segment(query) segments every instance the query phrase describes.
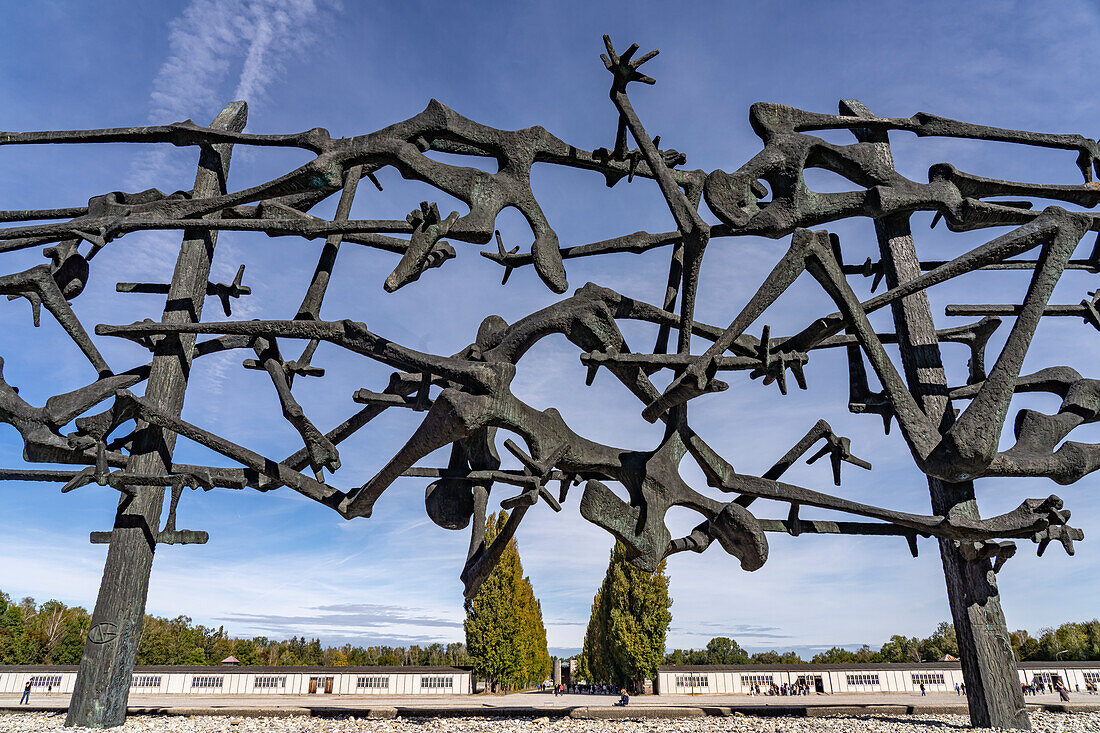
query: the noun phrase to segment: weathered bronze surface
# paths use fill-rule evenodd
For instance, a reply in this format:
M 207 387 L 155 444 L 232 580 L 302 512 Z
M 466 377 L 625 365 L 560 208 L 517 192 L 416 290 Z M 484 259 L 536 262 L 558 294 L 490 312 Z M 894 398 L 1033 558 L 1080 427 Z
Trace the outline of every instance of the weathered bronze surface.
M 369 134 L 333 140 L 323 128 L 287 135 L 244 134 L 245 104 L 232 102 L 208 128 L 189 121 L 151 127 L 0 134 L 0 144 L 135 142 L 199 147 L 202 156 L 194 190 L 183 192 L 113 192 L 92 198 L 85 208 L 0 212 L 3 223 L 37 222 L 0 229 L 0 253 L 41 246 L 51 264 L 0 277 L 0 292 L 46 307 L 88 358 L 96 381 L 34 408 L 0 377 L 0 419 L 20 431 L 26 461 L 83 465 L 75 470 L 7 469 L 0 479 L 64 482 L 63 492 L 93 482 L 122 492 L 113 532 L 92 535 L 111 548 L 69 722 L 101 726 L 121 724 L 155 544 L 205 542 L 204 532 L 175 529 L 175 511 L 184 488 L 293 489 L 349 518 L 369 517 L 379 496 L 400 476 L 429 479 L 424 498 L 430 519 L 445 529 L 471 528 L 470 549 L 462 577 L 467 598 L 475 593 L 530 508 L 541 500 L 557 512 L 579 483 L 581 515 L 622 541 L 633 564 L 649 571 L 674 552 L 706 550 L 714 541 L 752 572 L 768 560 L 767 532 L 903 536 L 915 555 L 918 535 L 939 540 L 975 725 L 1027 727 L 993 575 L 1016 550 L 1014 539 L 1061 544 L 1069 554 L 1082 536 L 1057 496 L 1024 500 L 1013 512 L 982 519 L 973 497 L 973 480 L 985 477 L 1044 477 L 1068 485 L 1100 467 L 1100 445 L 1063 441 L 1075 427 L 1100 420 L 1100 382 L 1058 365 L 1021 376 L 1023 362 L 1041 317 L 1074 315 L 1100 329 L 1096 295 L 1074 306 L 1048 303 L 1065 269 L 1100 272 L 1100 255 L 1072 259 L 1084 235 L 1100 229 L 1098 214 L 1052 206 L 1033 211 L 1032 197 L 1092 209 L 1100 202 L 1100 144 L 1079 135 L 1034 133 L 981 126 L 920 113 L 906 118 L 879 117 L 855 100 L 843 100 L 836 116 L 768 103 L 752 104 L 749 121 L 765 147 L 736 171 L 681 170 L 686 158 L 648 135 L 627 94 L 630 82 L 655 83 L 637 69 L 657 51 L 635 59 L 636 44 L 619 55 L 605 36 L 612 102 L 620 116 L 613 146 L 589 151 L 565 143 L 539 126 L 509 132 L 479 125 L 434 100 L 415 117 Z M 821 442 L 810 463 L 828 455 L 837 487 L 843 463 L 871 469 L 822 419 L 762 477 L 739 473 L 689 426 L 690 401 L 728 388 L 717 373 L 742 371 L 787 393 L 789 375 L 802 390 L 813 351 L 842 347 L 846 350 L 850 379 L 849 410 L 896 421 L 918 467 L 928 477 L 934 510 L 928 516 L 906 513 L 779 481 L 790 465 Z M 481 254 L 502 265 L 504 283 L 515 268 L 530 266 L 555 294 L 568 291 L 566 259 L 671 247 L 668 281 L 658 303 L 642 302 L 593 283 L 513 324 L 489 314 L 464 350 L 452 355 L 418 352 L 351 320 L 321 321 L 320 308 L 343 241 L 398 254 L 393 272 L 375 278 L 388 293 L 408 286 L 457 255 L 452 242 L 489 244 Z M 509 389 L 520 360 L 537 341 L 557 333 L 577 345 L 590 382 L 604 367 L 638 398 L 641 415 L 666 427 L 658 446 L 640 450 L 600 444 L 574 432 L 556 410 L 532 408 Z M 172 283 L 118 283 L 117 291 L 168 294 L 162 321 L 96 326 L 95 335 L 128 338 L 151 350 L 151 362 L 116 373 L 105 361 L 68 303 L 83 291 L 95 253 L 126 233 L 156 229 L 183 230 L 184 240 Z M 285 418 L 301 436 L 303 448 L 280 462 L 180 418 L 191 359 L 231 349 L 251 352 L 242 367 L 267 372 Z M 636 232 L 597 242 L 563 246 L 532 192 L 529 175 L 535 162 L 591 170 L 615 187 L 624 178 L 656 181 L 676 223 L 675 232 Z M 207 282 L 217 232 L 223 229 L 326 240 L 301 305 L 289 320 L 202 320 L 203 299 L 214 295 L 229 318 L 232 299 L 249 294 L 241 269 L 231 285 Z M 887 134 L 893 130 L 1077 151 L 1083 185 L 1047 185 L 985 179 L 938 163 L 922 184 L 895 171 Z M 750 235 L 789 239 L 786 253 L 726 328 L 695 321 L 696 294 L 704 254 L 711 240 Z M 322 340 L 395 369 L 382 390 L 359 389 L 349 399 L 364 406 L 328 433 L 315 425 L 292 394 L 295 379 L 324 375 L 311 359 Z M 359 181 L 386 166 L 468 203 L 470 213 L 442 215 L 432 202 L 397 220 L 349 220 Z M 423 412 L 419 425 L 396 455 L 362 485 L 338 488 L 339 444 L 390 407 Z M 985 316 L 968 326 L 936 329 L 924 290 L 988 268 L 1032 270 L 1023 304 L 948 306 L 948 314 Z M 747 332 L 805 270 L 835 303 L 836 313 L 807 313 L 807 327 L 787 337 Z M 226 186 L 230 149 L 236 145 L 303 148 L 314 160 L 277 178 L 237 192 Z M 919 211 L 934 212 L 953 232 L 1008 226 L 1007 232 L 948 261 L 919 261 L 908 219 Z M 875 220 L 881 259 L 845 264 L 840 239 L 823 227 L 851 216 Z M 1015 446 L 997 450 L 1015 392 L 1053 393 L 1063 400 L 1055 415 L 1021 409 L 1014 421 Z M 174 464 L 170 459 L 176 436 L 200 443 L 239 464 L 235 469 Z M 495 224 L 505 207 L 519 209 L 533 231 L 531 250 L 506 249 Z M 962 343 L 970 350 L 968 384 L 950 387 L 944 375 L 938 342 Z M 511 513 L 506 527 L 488 547 L 482 534 L 490 493 L 497 484 L 517 489 L 499 503 Z M 651 351 L 629 351 L 619 326 L 628 320 L 653 324 L 659 333 Z M 824 168 L 852 182 L 854 191 L 812 192 L 803 181 L 806 168 Z M 697 511 L 701 522 L 685 537 L 673 538 L 663 519 L 673 505 Z M 678 466 L 689 455 L 725 500 L 706 495 L 681 478 Z M 494 158 L 498 173 L 436 161 L 426 151 Z M 1004 346 L 987 369 L 986 348 L 1002 317 L 1014 318 Z M 861 302 L 846 275 L 885 280 L 886 290 Z M 802 505 L 852 514 L 856 521 L 834 522 L 799 518 Z M 751 509 L 758 498 L 786 506 L 786 518 L 760 519 Z M 896 332 L 875 332 L 867 315 L 890 305 Z M 310 208 L 339 192 L 333 220 L 311 216 Z M 523 470 L 501 469 L 497 431 L 520 438 L 499 441 Z M 847 129 L 855 142 L 835 145 L 810 133 Z M 446 467 L 418 467 L 418 461 L 449 445 Z M 661 391 L 650 377 L 669 369 L 673 380 Z M 691 353 L 692 335 L 713 343 L 704 353 Z M 889 357 L 884 344 L 900 345 L 902 370 Z M 160 521 L 165 488 L 173 493 L 163 530 Z M 708 225 L 698 210 L 703 201 L 721 223 Z M 305 342 L 297 359 L 284 356 L 296 340 Z M 867 363 L 884 389 L 869 389 Z

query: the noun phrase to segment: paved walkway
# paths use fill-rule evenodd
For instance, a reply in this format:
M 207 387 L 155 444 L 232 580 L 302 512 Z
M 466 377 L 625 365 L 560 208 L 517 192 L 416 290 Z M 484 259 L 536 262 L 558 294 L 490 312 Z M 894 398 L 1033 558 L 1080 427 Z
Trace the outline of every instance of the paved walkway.
M 364 717 L 470 716 L 488 717 L 661 718 L 746 715 L 818 716 L 822 715 L 966 713 L 966 699 L 951 693 L 928 694 L 843 694 L 785 697 L 730 695 L 672 695 L 632 697 L 628 708 L 614 707 L 618 696 L 564 695 L 556 697 L 549 693 L 528 692 L 505 695 L 439 695 L 407 696 L 359 695 L 130 695 L 129 714 L 269 716 L 274 715 L 354 715 Z M 1027 696 L 1028 707 L 1060 712 L 1100 711 L 1100 695 L 1071 694 L 1071 703 L 1062 703 L 1056 695 Z M 0 695 L 0 713 L 22 710 L 57 711 L 68 708 L 68 695 L 33 694 L 31 706 L 18 706 L 18 695 Z

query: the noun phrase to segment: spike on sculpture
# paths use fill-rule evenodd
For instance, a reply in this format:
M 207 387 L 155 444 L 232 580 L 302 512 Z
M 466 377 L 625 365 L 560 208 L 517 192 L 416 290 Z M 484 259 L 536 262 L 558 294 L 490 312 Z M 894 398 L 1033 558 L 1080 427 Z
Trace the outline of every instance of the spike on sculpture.
M 1009 513 L 982 519 L 973 498 L 974 479 L 1042 476 L 1067 485 L 1100 468 L 1100 445 L 1065 440 L 1075 427 L 1100 420 L 1100 381 L 1056 365 L 1021 375 L 1025 355 L 1043 316 L 1075 316 L 1100 329 L 1095 293 L 1075 306 L 1048 302 L 1064 270 L 1100 271 L 1096 254 L 1073 259 L 1083 237 L 1100 229 L 1096 212 L 1032 206 L 1032 197 L 1092 209 L 1099 203 L 1100 144 L 1083 136 L 1004 130 L 920 113 L 903 118 L 879 117 L 855 100 L 843 100 L 835 116 L 764 102 L 750 106 L 750 122 L 764 150 L 732 172 L 681 169 L 686 157 L 648 134 L 629 97 L 631 82 L 655 83 L 638 69 L 657 51 L 636 58 L 637 44 L 619 54 L 605 36 L 611 101 L 619 115 L 613 146 L 589 151 L 564 142 L 539 126 L 509 132 L 477 124 L 433 99 L 421 114 L 372 133 L 334 140 L 321 127 L 295 134 L 245 134 L 245 104 L 233 102 L 207 127 L 187 121 L 159 126 L 75 131 L 0 133 L 0 145 L 123 142 L 198 147 L 201 156 L 194 190 L 175 194 L 110 192 L 76 208 L 1 212 L 0 253 L 40 247 L 51 263 L 0 277 L 0 293 L 30 300 L 36 325 L 43 304 L 89 360 L 95 381 L 34 408 L 0 377 L 0 419 L 20 432 L 26 461 L 80 466 L 74 470 L 11 468 L 0 479 L 62 482 L 65 492 L 93 483 L 121 492 L 113 530 L 92 535 L 111 547 L 68 723 L 106 727 L 122 724 L 155 544 L 205 542 L 206 533 L 174 527 L 183 488 L 292 489 L 348 518 L 371 517 L 376 501 L 399 477 L 425 478 L 428 516 L 443 529 L 471 529 L 470 551 L 461 576 L 468 598 L 476 592 L 529 510 L 541 501 L 557 512 L 578 484 L 580 514 L 624 543 L 630 562 L 647 571 L 678 551 L 702 552 L 715 542 L 747 571 L 759 570 L 770 556 L 766 533 L 898 536 L 916 553 L 918 536 L 939 540 L 975 726 L 1029 727 L 1005 633 L 994 577 L 1022 540 L 1072 549 L 1082 536 L 1057 496 L 1028 498 Z M 456 257 L 455 243 L 492 244 L 482 255 L 502 266 L 504 283 L 515 269 L 530 266 L 555 294 L 568 291 L 566 260 L 612 253 L 671 249 L 668 280 L 654 285 L 654 302 L 633 299 L 593 283 L 514 323 L 490 314 L 459 354 L 421 353 L 351 320 L 322 320 L 319 312 L 343 242 L 396 254 L 392 272 L 370 275 L 387 293 L 445 275 L 428 272 Z M 805 390 L 815 351 L 844 347 L 850 371 L 850 412 L 875 414 L 897 427 L 930 487 L 932 512 L 920 516 L 780 481 L 793 463 L 820 444 L 808 463 L 829 456 L 832 484 L 841 485 L 842 464 L 872 468 L 822 419 L 762 477 L 739 473 L 690 426 L 690 403 L 727 389 L 735 371 L 787 392 L 793 385 Z M 576 433 L 555 409 L 536 410 L 509 388 L 527 350 L 555 333 L 576 345 L 590 382 L 603 367 L 637 398 L 640 415 L 666 428 L 654 447 L 606 446 Z M 133 231 L 179 229 L 184 237 L 172 283 L 118 283 L 117 291 L 167 294 L 162 320 L 95 326 L 95 336 L 128 339 L 150 350 L 150 361 L 119 372 L 108 366 L 69 302 L 82 293 L 96 252 Z M 190 360 L 230 349 L 252 354 L 241 366 L 267 372 L 283 415 L 301 436 L 303 448 L 279 461 L 181 418 Z M 534 162 L 591 170 L 612 186 L 654 180 L 676 223 L 675 232 L 636 232 L 601 241 L 563 246 L 531 190 L 530 171 Z M 229 286 L 207 280 L 219 230 L 325 240 L 300 308 L 281 320 L 204 320 L 204 297 L 215 296 L 230 319 L 231 300 L 249 294 L 242 265 Z M 1083 184 L 1051 185 L 985 179 L 939 163 L 918 183 L 893 168 L 890 131 L 1075 150 Z M 743 235 L 783 240 L 777 264 L 726 326 L 695 321 L 697 288 L 706 248 Z M 295 378 L 324 376 L 311 359 L 322 341 L 394 369 L 388 383 L 347 396 L 362 407 L 328 433 L 316 425 L 294 397 Z M 1025 299 L 1018 305 L 948 305 L 947 314 L 985 316 L 969 325 L 937 329 L 924 291 L 932 286 L 994 268 L 1032 271 Z M 403 219 L 350 220 L 359 180 L 387 167 L 466 202 L 470 212 L 445 216 L 428 200 Z M 418 426 L 396 454 L 371 477 L 343 476 L 338 445 L 391 407 L 423 413 Z M 300 148 L 314 159 L 271 181 L 235 191 L 227 185 L 231 149 L 241 146 Z M 953 231 L 1000 228 L 1005 231 L 947 261 L 920 261 L 908 224 L 912 213 L 930 211 Z M 805 329 L 774 336 L 766 322 L 771 304 L 806 271 L 835 305 L 835 312 L 807 312 Z M 828 224 L 857 216 L 874 220 L 881 258 L 850 265 Z M 1037 390 L 1063 399 L 1057 414 L 1022 409 L 1013 422 L 1015 445 L 998 450 L 1013 394 Z M 200 444 L 237 463 L 237 468 L 179 465 L 170 460 L 177 436 Z M 504 247 L 496 217 L 507 206 L 520 210 L 532 230 L 531 247 Z M 970 352 L 967 384 L 946 384 L 940 342 L 965 344 Z M 851 192 L 811 193 L 802 176 L 808 167 L 825 168 L 852 182 Z M 619 325 L 631 321 L 649 323 L 659 334 L 650 352 L 629 351 Z M 511 517 L 488 546 L 482 534 L 491 491 L 497 488 Z M 674 505 L 696 511 L 700 522 L 687 537 L 672 538 L 663 518 Z M 436 161 L 428 151 L 497 159 L 497 173 Z M 677 468 L 686 457 L 699 465 L 712 492 L 687 484 Z M 847 513 L 852 521 L 820 521 L 799 516 L 805 506 Z M 987 344 L 1004 319 L 1011 320 L 1004 346 L 988 363 Z M 876 332 L 867 316 L 890 306 L 896 331 Z M 308 213 L 314 205 L 338 193 L 340 202 L 331 221 Z M 871 277 L 876 295 L 861 301 L 847 276 Z M 820 130 L 848 130 L 851 144 L 832 144 L 812 134 Z M 443 446 L 451 450 L 446 467 L 418 465 Z M 520 462 L 522 470 L 502 469 L 501 444 Z M 650 377 L 669 369 L 671 384 L 661 391 Z M 896 366 L 883 345 L 899 344 L 903 364 Z M 693 335 L 712 344 L 701 354 L 690 350 Z M 171 488 L 169 515 L 160 527 L 165 488 Z M 704 204 L 721 223 L 708 225 L 699 209 Z M 868 365 L 883 389 L 868 387 Z M 757 516 L 778 504 L 780 518 Z

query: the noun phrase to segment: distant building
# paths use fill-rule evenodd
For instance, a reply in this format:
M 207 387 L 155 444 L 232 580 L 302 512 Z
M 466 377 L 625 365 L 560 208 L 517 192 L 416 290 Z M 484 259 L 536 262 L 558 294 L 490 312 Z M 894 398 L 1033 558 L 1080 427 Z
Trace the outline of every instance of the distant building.
M 155 694 L 240 695 L 263 694 L 298 695 L 467 695 L 472 693 L 472 671 L 454 667 L 279 667 L 242 666 L 235 660 L 216 666 L 135 666 L 130 687 L 131 694 Z M 0 665 L 0 694 L 20 693 L 29 678 L 34 689 L 51 686 L 54 693 L 72 693 L 78 666 L 16 665 Z
M 654 692 L 666 695 L 749 694 L 754 687 L 764 694 L 774 687 L 807 685 L 811 693 L 902 693 L 919 692 L 922 683 L 928 691 L 955 691 L 955 684 L 964 684 L 959 661 L 921 663 L 763 665 L 671 665 L 659 667 Z M 1018 677 L 1021 684 L 1042 684 L 1048 687 L 1057 682 L 1064 684 L 1071 692 L 1087 690 L 1087 685 L 1100 684 L 1100 662 L 1019 662 Z
M 240 661 L 233 656 L 229 656 L 220 662 L 221 665 L 238 666 L 240 665 Z

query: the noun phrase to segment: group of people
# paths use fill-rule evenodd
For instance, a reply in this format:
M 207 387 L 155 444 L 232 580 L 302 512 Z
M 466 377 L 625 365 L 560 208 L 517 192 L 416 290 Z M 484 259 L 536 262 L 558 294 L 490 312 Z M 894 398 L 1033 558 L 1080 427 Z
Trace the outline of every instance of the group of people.
M 560 684 L 553 689 L 555 695 L 566 694 L 582 694 L 613 695 L 617 691 L 616 686 L 609 684 L 572 684 L 568 685 Z
M 615 690 L 614 686 L 609 684 L 591 685 L 572 685 L 557 684 L 552 687 L 553 695 L 558 696 L 564 695 L 567 692 L 571 694 L 600 694 L 607 695 L 614 694 Z M 629 696 L 625 688 L 619 688 L 620 699 L 614 706 L 627 706 L 629 703 Z M 540 690 L 545 690 L 545 684 L 540 685 Z
M 781 684 L 772 683 L 769 685 L 763 685 L 764 692 L 761 692 L 761 685 L 755 683 L 749 687 L 749 692 L 750 696 L 754 696 L 762 694 L 776 696 L 801 696 L 810 694 L 810 686 L 808 682 L 804 680 L 800 680 L 794 683 L 789 683 L 785 682 Z
M 1030 695 L 1036 695 L 1056 692 L 1062 701 L 1069 701 L 1069 697 L 1068 690 L 1060 679 L 1054 679 L 1049 682 L 1039 679 L 1033 679 L 1032 684 L 1021 684 L 1022 691 L 1025 696 Z M 1090 685 L 1086 683 L 1086 690 Z M 1076 690 L 1079 692 L 1079 685 Z

